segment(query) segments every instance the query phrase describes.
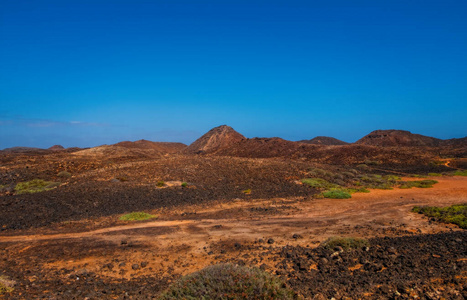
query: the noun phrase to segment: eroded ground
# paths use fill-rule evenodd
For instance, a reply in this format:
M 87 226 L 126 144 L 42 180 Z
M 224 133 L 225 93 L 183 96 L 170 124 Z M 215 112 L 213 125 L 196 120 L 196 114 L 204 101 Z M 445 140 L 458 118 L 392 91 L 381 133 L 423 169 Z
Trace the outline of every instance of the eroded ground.
M 152 211 L 159 219 L 135 223 L 118 221 L 115 216 L 100 216 L 91 220 L 80 220 L 56 223 L 42 228 L 5 231 L 0 237 L 0 269 L 17 283 L 13 292 L 4 296 L 9 299 L 33 299 L 37 298 L 60 299 L 152 299 L 177 277 L 219 262 L 232 262 L 249 265 L 255 265 L 285 278 L 293 288 L 305 297 L 321 299 L 334 298 L 412 299 L 417 297 L 429 299 L 462 299 L 466 298 L 467 270 L 467 234 L 455 226 L 436 223 L 410 211 L 414 205 L 429 205 L 444 206 L 467 202 L 467 177 L 437 177 L 438 182 L 433 189 L 417 189 L 373 190 L 369 193 L 354 194 L 351 199 L 316 199 L 301 195 L 301 187 L 297 196 L 261 199 L 249 196 L 230 201 L 212 201 L 202 204 L 183 204 L 169 209 L 161 208 Z M 370 248 L 337 254 L 315 247 L 330 236 L 343 236 L 373 238 Z

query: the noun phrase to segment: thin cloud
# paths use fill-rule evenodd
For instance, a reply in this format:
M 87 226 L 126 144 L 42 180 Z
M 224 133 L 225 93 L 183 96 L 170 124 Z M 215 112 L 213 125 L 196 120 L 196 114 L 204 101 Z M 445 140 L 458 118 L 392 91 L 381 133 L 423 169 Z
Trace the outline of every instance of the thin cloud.
M 60 121 L 44 119 L 26 118 L 19 116 L 7 119 L 0 119 L 0 126 L 24 126 L 34 128 L 40 128 L 63 127 L 76 126 L 85 127 L 104 127 L 109 125 L 105 123 L 94 122 L 72 121 Z

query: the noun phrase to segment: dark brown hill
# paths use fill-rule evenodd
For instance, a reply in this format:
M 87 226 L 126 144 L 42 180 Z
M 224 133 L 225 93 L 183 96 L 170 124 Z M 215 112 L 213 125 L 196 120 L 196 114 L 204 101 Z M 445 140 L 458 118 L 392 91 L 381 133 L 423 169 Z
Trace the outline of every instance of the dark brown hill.
M 30 147 L 13 147 L 9 148 L 6 148 L 0 151 L 7 153 L 17 153 L 30 154 L 48 153 L 49 151 L 50 150 L 40 148 Z
M 65 148 L 63 146 L 59 145 L 55 145 L 49 148 L 48 149 L 48 150 L 57 151 L 65 150 Z
M 175 153 L 179 152 L 183 150 L 187 147 L 184 143 L 166 142 L 154 142 L 142 139 L 134 142 L 129 141 L 125 141 L 112 145 L 131 149 L 138 149 L 155 150 L 164 154 L 169 153 Z
M 297 141 L 301 143 L 320 145 L 347 145 L 348 143 L 332 137 L 322 136 L 318 136 L 314 138 L 309 140 L 305 140 Z
M 451 146 L 467 146 L 467 137 L 463 137 L 465 138 L 456 138 L 444 140 L 442 141 L 442 145 Z
M 376 130 L 358 140 L 355 144 L 360 144 L 377 146 L 390 147 L 394 147 L 401 146 L 405 147 L 424 146 L 433 147 L 440 146 L 443 141 L 439 139 L 418 134 L 414 134 L 408 131 L 398 130 Z
M 245 137 L 236 131 L 231 127 L 226 125 L 222 125 L 214 128 L 209 131 L 194 142 L 186 148 L 184 152 L 189 153 L 195 154 L 208 153 L 213 153 L 222 149 L 229 148 L 238 143 L 246 139 Z

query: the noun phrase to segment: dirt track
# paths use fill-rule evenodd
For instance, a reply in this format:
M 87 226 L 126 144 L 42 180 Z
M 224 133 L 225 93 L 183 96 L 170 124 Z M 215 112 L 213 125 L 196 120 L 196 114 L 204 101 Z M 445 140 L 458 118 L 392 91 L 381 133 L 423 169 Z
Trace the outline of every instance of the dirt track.
M 265 200 L 238 200 L 233 202 L 206 206 L 183 206 L 161 215 L 158 220 L 141 223 L 130 223 L 90 231 L 67 233 L 43 234 L 37 234 L 0 236 L 0 269 L 18 283 L 14 293 L 10 295 L 12 299 L 29 299 L 34 297 L 55 295 L 59 299 L 93 297 L 101 298 L 122 297 L 127 293 L 137 299 L 142 284 L 151 284 L 151 291 L 146 291 L 147 296 L 156 294 L 174 277 L 192 272 L 213 263 L 227 261 L 255 264 L 272 272 L 278 271 L 279 252 L 286 246 L 312 248 L 330 236 L 377 237 L 411 236 L 417 234 L 457 231 L 456 226 L 432 223 L 422 216 L 409 212 L 414 205 L 436 205 L 441 206 L 467 202 L 467 177 L 441 177 L 432 189 L 387 190 L 373 190 L 368 194 L 354 194 L 352 198 L 340 200 L 299 198 L 280 198 Z

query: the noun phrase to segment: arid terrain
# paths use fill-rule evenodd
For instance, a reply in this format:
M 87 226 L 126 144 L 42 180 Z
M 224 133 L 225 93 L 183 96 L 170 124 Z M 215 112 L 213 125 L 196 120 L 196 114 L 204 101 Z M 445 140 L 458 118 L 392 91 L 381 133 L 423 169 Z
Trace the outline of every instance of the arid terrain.
M 221 126 L 212 130 L 188 147 L 180 143 L 128 142 L 86 149 L 55 147 L 49 150 L 22 148 L 0 151 L 0 278 L 11 288 L 0 296 L 6 299 L 154 299 L 176 279 L 210 265 L 225 262 L 257 267 L 281 278 L 303 299 L 467 299 L 467 232 L 453 224 L 442 223 L 411 211 L 414 206 L 446 206 L 467 203 L 467 176 L 452 176 L 454 172 L 467 170 L 467 146 L 464 139 L 442 140 L 395 132 L 371 134 L 354 144 L 338 143 L 326 136 L 313 143 L 285 141 L 279 138 L 246 138 L 229 127 Z M 304 178 L 327 178 L 325 183 L 348 188 L 363 184 L 370 191 L 353 193 L 350 199 L 322 198 L 323 187 L 306 184 Z M 368 239 L 368 246 L 347 250 L 319 246 L 328 239 L 335 236 Z M 417 181 L 419 176 L 438 182 L 431 188 L 401 188 L 394 182 L 393 189 L 381 188 L 384 178 L 398 178 L 397 182 Z M 43 191 L 34 193 L 20 193 L 17 184 L 39 179 L 54 183 Z M 145 221 L 122 221 L 119 217 L 130 212 L 146 212 L 155 216 Z

